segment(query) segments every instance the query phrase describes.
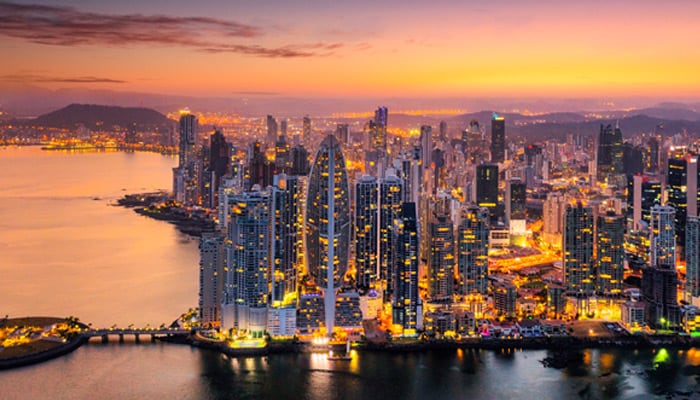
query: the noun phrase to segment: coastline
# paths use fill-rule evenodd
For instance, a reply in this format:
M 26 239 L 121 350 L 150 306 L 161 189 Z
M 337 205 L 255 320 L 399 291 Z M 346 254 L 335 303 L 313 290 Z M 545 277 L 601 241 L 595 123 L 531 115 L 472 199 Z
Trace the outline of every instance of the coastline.
M 176 226 L 180 232 L 195 237 L 201 237 L 204 232 L 210 232 L 215 231 L 216 226 L 213 220 L 205 214 L 195 212 L 176 206 L 171 200 L 168 192 L 157 192 L 130 194 L 126 195 L 117 201 L 116 205 L 128 208 L 133 208 L 136 213 L 150 218 L 167 222 Z

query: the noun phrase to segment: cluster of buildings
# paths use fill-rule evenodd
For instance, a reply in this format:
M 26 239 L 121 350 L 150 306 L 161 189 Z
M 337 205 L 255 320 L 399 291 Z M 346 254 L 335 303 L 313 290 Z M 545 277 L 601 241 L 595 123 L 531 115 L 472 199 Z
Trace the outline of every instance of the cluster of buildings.
M 567 135 L 566 139 L 532 143 L 521 140 L 506 140 L 506 119 L 494 113 L 490 121 L 490 136 L 476 119 L 455 134 L 443 121 L 435 135 L 431 126 L 422 126 L 417 137 L 392 136 L 387 108 L 381 106 L 360 132 L 352 132 L 348 124 L 338 124 L 335 132 L 313 133 L 311 119 L 305 116 L 300 130 L 288 135 L 287 120 L 265 119 L 266 135 L 243 150 L 232 147 L 218 130 L 210 136 L 208 145 L 199 145 L 196 116 L 184 112 L 180 118 L 180 157 L 173 184 L 178 203 L 216 210 L 219 231 L 204 234 L 200 243 L 200 323 L 229 331 L 244 331 L 253 335 L 369 335 L 375 324 L 395 335 L 414 337 L 421 334 L 478 333 L 480 321 L 513 320 L 536 316 L 544 319 L 619 318 L 631 328 L 681 329 L 695 323 L 695 306 L 700 305 L 700 268 L 698 258 L 697 150 L 686 137 L 676 135 L 663 142 L 660 135 L 641 135 L 624 142 L 619 126 L 603 125 L 598 136 Z M 313 154 L 305 148 L 322 136 Z

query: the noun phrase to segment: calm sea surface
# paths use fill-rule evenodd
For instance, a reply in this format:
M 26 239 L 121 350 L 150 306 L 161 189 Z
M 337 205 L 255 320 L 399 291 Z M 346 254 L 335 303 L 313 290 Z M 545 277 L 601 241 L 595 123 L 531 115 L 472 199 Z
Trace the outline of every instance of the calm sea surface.
M 545 369 L 539 361 L 549 354 L 545 351 L 455 351 L 402 354 L 360 353 L 350 362 L 329 362 L 324 355 L 280 355 L 230 360 L 212 352 L 171 344 L 89 344 L 64 357 L 34 366 L 0 372 L 0 399 L 138 399 L 142 398 L 207 399 L 617 399 L 665 398 L 700 398 L 700 350 L 586 350 L 581 363 L 563 370 Z M 0 316 L 75 316 L 96 326 L 126 325 L 155 326 L 169 322 L 197 303 L 198 257 L 197 242 L 180 233 L 170 224 L 140 216 L 131 210 L 110 205 L 124 194 L 170 188 L 170 172 L 177 159 L 156 154 L 43 152 L 35 147 L 0 149 Z

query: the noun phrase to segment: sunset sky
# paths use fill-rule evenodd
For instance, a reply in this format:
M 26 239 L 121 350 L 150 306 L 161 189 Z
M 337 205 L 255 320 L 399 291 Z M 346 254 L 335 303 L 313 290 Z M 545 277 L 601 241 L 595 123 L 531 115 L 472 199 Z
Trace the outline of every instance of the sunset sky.
M 310 96 L 550 96 L 554 97 L 619 96 L 700 97 L 700 2 L 695 0 L 670 1 L 646 0 L 531 1 L 515 0 L 475 1 L 369 1 L 289 0 L 107 1 L 103 0 L 31 1 L 0 2 L 0 85 L 27 84 L 50 88 L 78 87 L 202 96 L 259 95 Z

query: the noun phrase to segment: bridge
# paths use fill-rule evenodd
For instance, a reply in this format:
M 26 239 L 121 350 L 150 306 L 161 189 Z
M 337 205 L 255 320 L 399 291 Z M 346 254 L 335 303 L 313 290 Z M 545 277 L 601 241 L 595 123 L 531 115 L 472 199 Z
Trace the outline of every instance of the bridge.
M 88 340 L 95 337 L 100 337 L 103 344 L 104 343 L 108 343 L 110 336 L 118 338 L 119 343 L 124 343 L 124 337 L 129 336 L 133 337 L 135 343 L 141 343 L 141 336 L 150 336 L 150 341 L 154 342 L 159 338 L 186 337 L 192 332 L 189 330 L 178 328 L 103 328 L 101 329 L 89 329 L 82 333 L 82 336 Z

